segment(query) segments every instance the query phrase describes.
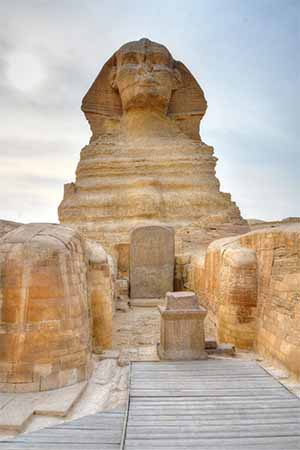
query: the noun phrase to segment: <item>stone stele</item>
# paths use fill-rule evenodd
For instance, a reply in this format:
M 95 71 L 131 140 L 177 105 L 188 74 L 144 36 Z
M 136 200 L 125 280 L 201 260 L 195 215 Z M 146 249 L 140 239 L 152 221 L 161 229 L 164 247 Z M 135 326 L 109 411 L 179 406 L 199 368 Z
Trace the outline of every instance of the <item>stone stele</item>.
M 106 250 L 114 256 L 115 246 L 129 242 L 130 231 L 137 225 L 152 225 L 157 224 L 174 227 L 176 234 L 176 252 L 182 253 L 188 247 L 193 247 L 200 230 L 218 230 L 210 240 L 229 234 L 239 234 L 249 230 L 230 194 L 220 192 L 220 185 L 215 173 L 216 159 L 213 155 L 213 148 L 202 142 L 199 133 L 200 122 L 206 111 L 207 104 L 203 91 L 195 79 L 182 62 L 174 60 L 167 47 L 144 38 L 124 45 L 107 61 L 83 99 L 82 109 L 91 127 L 92 135 L 89 145 L 82 149 L 76 173 L 76 182 L 65 185 L 64 197 L 59 207 L 60 222 L 74 226 L 88 238 L 99 240 Z
M 130 298 L 159 298 L 165 296 L 166 292 L 173 290 L 174 284 L 174 262 L 175 258 L 174 241 L 174 231 L 170 228 L 159 226 L 147 226 L 135 228 L 131 234 L 130 253 Z
M 199 305 L 198 297 L 192 292 L 183 291 L 181 292 L 169 292 L 166 297 L 167 303 L 165 307 L 158 306 L 161 316 L 161 328 L 160 343 L 158 349 L 158 354 L 161 359 L 172 360 L 189 360 L 206 359 L 207 355 L 205 351 L 204 319 L 208 311 Z

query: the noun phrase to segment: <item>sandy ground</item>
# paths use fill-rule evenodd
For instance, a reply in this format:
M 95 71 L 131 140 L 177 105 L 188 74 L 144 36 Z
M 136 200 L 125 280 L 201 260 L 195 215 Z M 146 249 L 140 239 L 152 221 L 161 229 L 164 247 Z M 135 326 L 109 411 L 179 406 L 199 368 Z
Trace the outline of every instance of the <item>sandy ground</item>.
M 114 317 L 113 324 L 113 349 L 132 348 L 143 346 L 155 345 L 159 342 L 160 336 L 160 315 L 157 307 L 134 307 L 125 312 L 117 311 Z

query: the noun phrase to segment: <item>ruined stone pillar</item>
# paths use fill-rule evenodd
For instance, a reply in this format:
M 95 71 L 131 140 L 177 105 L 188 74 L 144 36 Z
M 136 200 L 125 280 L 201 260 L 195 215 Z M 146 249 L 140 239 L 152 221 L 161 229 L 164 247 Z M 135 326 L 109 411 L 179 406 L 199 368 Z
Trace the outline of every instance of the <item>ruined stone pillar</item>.
M 161 334 L 160 343 L 158 347 L 158 354 L 161 359 L 170 360 L 191 360 L 206 359 L 207 355 L 205 351 L 204 324 L 204 319 L 207 313 L 206 309 L 199 306 L 198 297 L 192 292 L 183 291 L 181 292 L 168 292 L 166 297 L 167 303 L 165 307 L 158 306 L 161 316 Z
M 98 353 L 105 349 L 111 348 L 112 344 L 112 327 L 113 305 L 113 299 L 114 295 L 113 282 L 114 277 L 112 263 L 109 257 L 100 245 L 96 242 L 86 240 L 85 244 L 88 263 L 87 280 L 88 278 L 88 293 L 91 310 L 92 323 L 91 324 L 92 330 L 93 352 Z

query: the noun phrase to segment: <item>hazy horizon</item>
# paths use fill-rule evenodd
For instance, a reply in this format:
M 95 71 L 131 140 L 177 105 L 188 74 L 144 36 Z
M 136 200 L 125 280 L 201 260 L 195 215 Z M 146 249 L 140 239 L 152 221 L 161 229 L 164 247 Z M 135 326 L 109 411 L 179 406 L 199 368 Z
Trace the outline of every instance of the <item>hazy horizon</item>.
M 90 136 L 89 126 L 80 109 L 82 98 L 107 59 L 125 42 L 147 37 L 168 47 L 174 58 L 181 61 L 188 67 L 203 89 L 208 102 L 208 110 L 202 121 L 201 135 L 204 142 L 214 147 L 217 159 L 217 174 L 223 192 L 230 192 L 245 218 L 273 220 L 300 215 L 299 195 L 300 189 L 300 153 L 298 147 L 300 76 L 300 2 L 296 0 L 205 0 L 178 2 L 154 0 L 151 4 L 140 1 L 95 1 L 63 0 L 59 2 L 37 0 L 15 1 L 2 5 L 2 25 L 0 33 L 0 79 L 2 123 L 0 134 L 1 147 L 0 158 L 0 219 L 24 222 L 57 222 L 57 208 L 63 196 L 63 184 L 74 181 L 81 148 L 88 143 Z

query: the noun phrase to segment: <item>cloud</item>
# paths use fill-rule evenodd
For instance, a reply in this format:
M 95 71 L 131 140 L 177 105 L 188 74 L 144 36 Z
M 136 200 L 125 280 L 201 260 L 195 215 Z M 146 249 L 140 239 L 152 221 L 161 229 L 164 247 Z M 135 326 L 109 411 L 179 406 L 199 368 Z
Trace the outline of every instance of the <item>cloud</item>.
M 57 207 L 62 198 L 63 182 L 73 181 L 80 150 L 89 141 L 89 128 L 80 110 L 81 99 L 104 63 L 118 47 L 125 42 L 146 36 L 166 45 L 176 58 L 183 61 L 199 81 L 205 92 L 209 106 L 201 130 L 204 141 L 214 146 L 218 159 L 217 172 L 223 190 L 231 192 L 246 217 L 271 218 L 300 215 L 298 196 L 299 184 L 298 119 L 300 115 L 299 102 L 295 100 L 300 91 L 299 30 L 299 2 L 292 0 L 281 2 L 274 0 L 229 1 L 187 0 L 183 4 L 172 0 L 145 2 L 136 0 L 96 1 L 63 0 L 59 1 L 31 0 L 24 2 L 12 0 L 1 5 L 2 25 L 0 32 L 0 86 L 2 127 L 0 133 L 0 218 L 28 221 L 57 221 Z

